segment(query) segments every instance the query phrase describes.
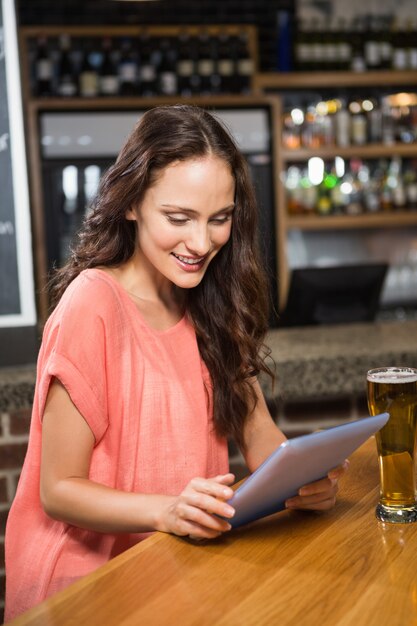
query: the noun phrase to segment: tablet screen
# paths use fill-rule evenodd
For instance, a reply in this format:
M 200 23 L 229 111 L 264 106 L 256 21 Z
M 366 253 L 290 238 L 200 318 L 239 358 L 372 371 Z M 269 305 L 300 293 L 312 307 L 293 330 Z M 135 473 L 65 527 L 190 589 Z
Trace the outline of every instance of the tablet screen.
M 389 417 L 388 412 L 376 416 L 368 417 L 349 422 L 321 431 L 287 440 L 276 449 L 262 464 L 237 490 L 229 502 L 235 509 L 236 513 L 232 519 L 228 520 L 234 528 L 279 511 L 285 508 L 285 501 L 298 493 L 300 487 L 325 477 L 330 470 L 342 464 L 349 455 L 372 435 L 385 425 Z

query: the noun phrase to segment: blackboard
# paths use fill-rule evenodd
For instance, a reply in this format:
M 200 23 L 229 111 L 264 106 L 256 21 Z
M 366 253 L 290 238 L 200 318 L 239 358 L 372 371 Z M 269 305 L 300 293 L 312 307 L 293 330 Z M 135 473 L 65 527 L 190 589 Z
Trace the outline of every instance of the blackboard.
M 15 0 L 0 0 L 0 328 L 32 326 L 36 323 L 31 237 L 28 185 L 20 75 L 15 8 Z
M 6 77 L 6 61 L 3 10 L 2 4 L 0 4 L 0 315 L 13 314 L 21 314 L 21 308 L 19 289 L 15 213 L 13 183 L 13 175 L 10 144 L 11 135 L 7 96 L 8 88 Z

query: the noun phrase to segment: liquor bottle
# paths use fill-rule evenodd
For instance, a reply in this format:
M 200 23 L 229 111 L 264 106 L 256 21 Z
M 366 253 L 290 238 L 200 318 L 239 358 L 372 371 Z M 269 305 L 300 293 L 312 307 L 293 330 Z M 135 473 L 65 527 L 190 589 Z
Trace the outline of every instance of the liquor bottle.
M 339 70 L 347 70 L 349 69 L 352 52 L 352 48 L 347 27 L 347 23 L 346 19 L 342 17 L 338 19 L 336 27 L 336 50 L 337 66 Z
M 349 172 L 347 176 L 348 181 L 350 184 L 351 189 L 348 202 L 346 206 L 346 213 L 349 215 L 357 215 L 363 212 L 364 207 L 363 192 L 363 185 L 361 179 L 361 173 L 363 166 L 361 159 L 350 159 L 349 168 Z
M 294 62 L 296 71 L 305 71 L 309 69 L 310 55 L 310 44 L 307 29 L 307 24 L 305 20 L 298 19 L 297 22 L 294 45 Z
M 380 196 L 381 210 L 384 212 L 389 212 L 393 209 L 392 196 L 392 190 L 391 181 L 389 180 L 388 167 L 388 162 L 383 158 L 380 162 L 380 166 L 383 172 L 383 176 L 382 176 Z
M 211 93 L 211 77 L 215 70 L 214 60 L 211 51 L 211 43 L 208 34 L 204 33 L 198 37 L 199 47 L 197 69 L 200 79 L 200 93 L 204 95 Z
M 413 70 L 417 70 L 417 33 L 416 20 L 411 18 L 407 22 L 406 44 L 407 60 L 407 65 L 408 69 Z
M 300 197 L 300 202 L 303 213 L 307 215 L 313 215 L 316 210 L 317 204 L 317 194 L 318 190 L 316 185 L 312 184 L 308 176 L 308 169 L 306 168 L 301 172 L 300 185 L 301 192 Z
M 318 186 L 317 195 L 316 209 L 318 214 L 322 216 L 328 216 L 332 211 L 332 204 L 330 195 L 330 191 L 326 185 L 325 186 L 324 181 Z
M 403 178 L 405 190 L 407 208 L 411 210 L 417 210 L 417 161 L 415 160 L 408 163 L 405 168 Z
M 193 74 L 194 65 L 190 37 L 186 32 L 179 35 L 178 47 L 178 51 L 176 67 L 176 71 L 178 79 L 178 93 L 183 96 L 190 96 L 192 93 L 192 89 L 191 78 Z
M 381 68 L 381 58 L 380 35 L 380 24 L 378 16 L 369 16 L 366 21 L 366 26 L 364 48 L 364 55 L 367 70 L 377 70 Z
M 172 44 L 170 38 L 164 38 L 161 42 L 161 61 L 159 66 L 158 83 L 158 93 L 161 95 L 166 95 L 171 96 L 177 94 L 178 90 L 178 86 L 176 70 L 176 61 L 177 63 L 175 47 Z
M 229 53 L 231 57 L 232 65 L 233 70 L 229 80 L 230 88 L 231 93 L 240 93 L 240 77 L 238 68 L 238 64 L 239 58 L 238 59 L 239 50 L 239 45 L 237 36 L 231 34 L 230 38 L 230 48 Z
M 394 209 L 401 210 L 406 206 L 406 197 L 403 178 L 402 167 L 402 159 L 398 156 L 394 156 L 391 161 L 389 168 L 388 174 L 390 185 L 392 188 L 392 201 Z
M 121 54 L 118 67 L 119 91 L 120 95 L 125 96 L 135 96 L 138 92 L 138 59 L 133 50 L 131 41 L 128 37 L 122 40 L 121 49 Z
M 293 70 L 293 22 L 291 12 L 287 9 L 279 9 L 276 14 L 277 18 L 276 45 L 276 69 L 280 72 L 287 72 Z M 247 58 L 251 61 L 248 51 L 248 43 L 244 41 L 245 35 L 240 35 L 242 51 L 238 54 L 242 58 Z M 244 76 L 254 73 L 252 63 L 250 63 L 250 68 L 244 70 L 240 73 Z M 243 89 L 243 91 L 248 91 L 249 87 Z
M 332 166 L 330 175 L 327 182 L 328 187 L 330 183 L 330 194 L 332 206 L 332 212 L 335 214 L 345 214 L 345 210 L 347 202 L 346 199 L 346 194 L 342 185 L 346 166 L 344 161 L 341 157 L 337 157 Z M 343 167 L 340 166 L 341 163 Z
M 392 35 L 391 28 L 390 19 L 385 17 L 381 17 L 380 20 L 381 25 L 380 42 L 380 49 L 381 69 L 390 69 L 392 66 L 392 56 L 393 52 Z
M 35 90 L 37 96 L 43 97 L 52 95 L 53 63 L 49 52 L 46 38 L 42 37 L 37 40 L 37 52 L 35 62 Z
M 382 122 L 382 143 L 389 145 L 395 143 L 395 127 L 394 120 L 391 108 L 387 102 L 383 99 L 381 104 Z
M 230 36 L 226 33 L 222 33 L 219 37 L 218 60 L 218 71 L 221 82 L 221 91 L 224 93 L 231 93 L 233 90 L 234 63 L 230 53 L 231 45 Z
M 364 27 L 363 18 L 355 18 L 352 23 L 351 28 L 352 45 L 352 49 L 351 70 L 355 72 L 362 72 L 366 70 L 366 60 L 365 62 L 363 43 Z
M 327 191 L 329 202 L 330 200 L 330 213 L 341 213 L 341 205 L 342 199 L 339 192 L 340 190 L 340 182 L 339 178 L 336 173 L 334 163 L 330 164 L 327 164 L 322 184 Z
M 62 34 L 59 39 L 60 51 L 60 56 L 58 66 L 58 73 L 56 90 L 58 95 L 62 97 L 74 97 L 77 93 L 77 84 L 74 73 L 74 68 L 70 54 L 71 46 L 71 41 L 69 36 L 65 34 Z
M 84 50 L 83 59 L 79 76 L 79 92 L 81 97 L 94 97 L 98 95 L 99 89 L 98 70 L 92 65 L 91 58 L 92 51 L 91 42 L 87 42 Z
M 366 117 L 363 110 L 362 105 L 360 100 L 352 100 L 349 105 L 349 109 L 351 113 L 351 139 L 353 145 L 364 145 L 367 140 L 367 122 Z
M 113 50 L 111 38 L 107 37 L 102 40 L 103 58 L 100 70 L 99 81 L 99 90 L 101 95 L 106 96 L 117 96 L 119 92 L 119 79 L 116 66 L 113 59 Z
M 336 141 L 337 145 L 342 146 L 349 146 L 351 143 L 351 116 L 349 111 L 346 105 L 345 101 L 341 101 L 340 106 L 335 115 L 335 129 Z
M 250 54 L 248 37 L 246 33 L 242 33 L 238 36 L 236 44 L 237 45 L 236 58 L 236 66 L 238 90 L 241 93 L 250 93 L 252 78 L 254 71 L 254 63 Z
M 393 50 L 392 57 L 392 69 L 399 70 L 407 70 L 407 60 L 406 35 L 402 22 L 398 19 L 393 22 L 392 31 Z
M 335 70 L 339 70 L 337 36 L 338 38 L 337 25 L 335 18 L 327 18 L 324 23 L 324 31 L 322 35 L 323 57 L 322 64 L 322 68 L 329 71 Z
M 303 199 L 303 195 L 301 183 L 301 170 L 297 165 L 293 165 L 288 168 L 286 174 L 285 183 L 287 199 L 287 211 L 289 215 L 298 215 L 304 213 Z
M 216 94 L 221 93 L 222 85 L 222 81 L 219 70 L 219 52 L 218 37 L 212 37 L 210 41 L 211 53 L 213 61 L 214 67 L 213 72 L 210 78 L 210 87 L 211 93 Z
M 311 20 L 310 27 L 311 31 L 311 70 L 319 70 L 323 68 L 324 58 L 324 52 L 323 29 L 322 21 L 316 18 Z
M 151 38 L 145 33 L 140 36 L 139 41 L 139 54 L 140 58 L 139 73 L 139 91 L 141 96 L 147 97 L 154 96 L 157 91 L 157 70 L 160 60 L 160 55 L 159 51 L 153 48 Z

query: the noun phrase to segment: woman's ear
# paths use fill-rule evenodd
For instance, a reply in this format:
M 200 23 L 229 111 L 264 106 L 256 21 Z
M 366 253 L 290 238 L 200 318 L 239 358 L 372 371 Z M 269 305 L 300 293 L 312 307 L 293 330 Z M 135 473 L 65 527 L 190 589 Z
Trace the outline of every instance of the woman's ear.
M 135 211 L 131 206 L 130 208 L 126 210 L 125 215 L 126 220 L 135 221 L 137 220 L 137 217 Z

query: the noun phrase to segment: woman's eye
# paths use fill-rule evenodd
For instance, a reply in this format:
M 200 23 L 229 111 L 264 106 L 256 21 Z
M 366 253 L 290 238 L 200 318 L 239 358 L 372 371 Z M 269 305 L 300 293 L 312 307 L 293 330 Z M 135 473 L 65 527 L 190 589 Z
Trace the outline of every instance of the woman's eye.
M 188 219 L 189 218 L 183 217 L 177 217 L 168 215 L 167 218 L 170 223 L 177 225 L 183 225 L 187 223 Z
M 227 215 L 219 216 L 214 218 L 213 217 L 211 221 L 215 224 L 219 224 L 220 225 L 225 223 L 231 219 L 231 215 L 229 214 Z

